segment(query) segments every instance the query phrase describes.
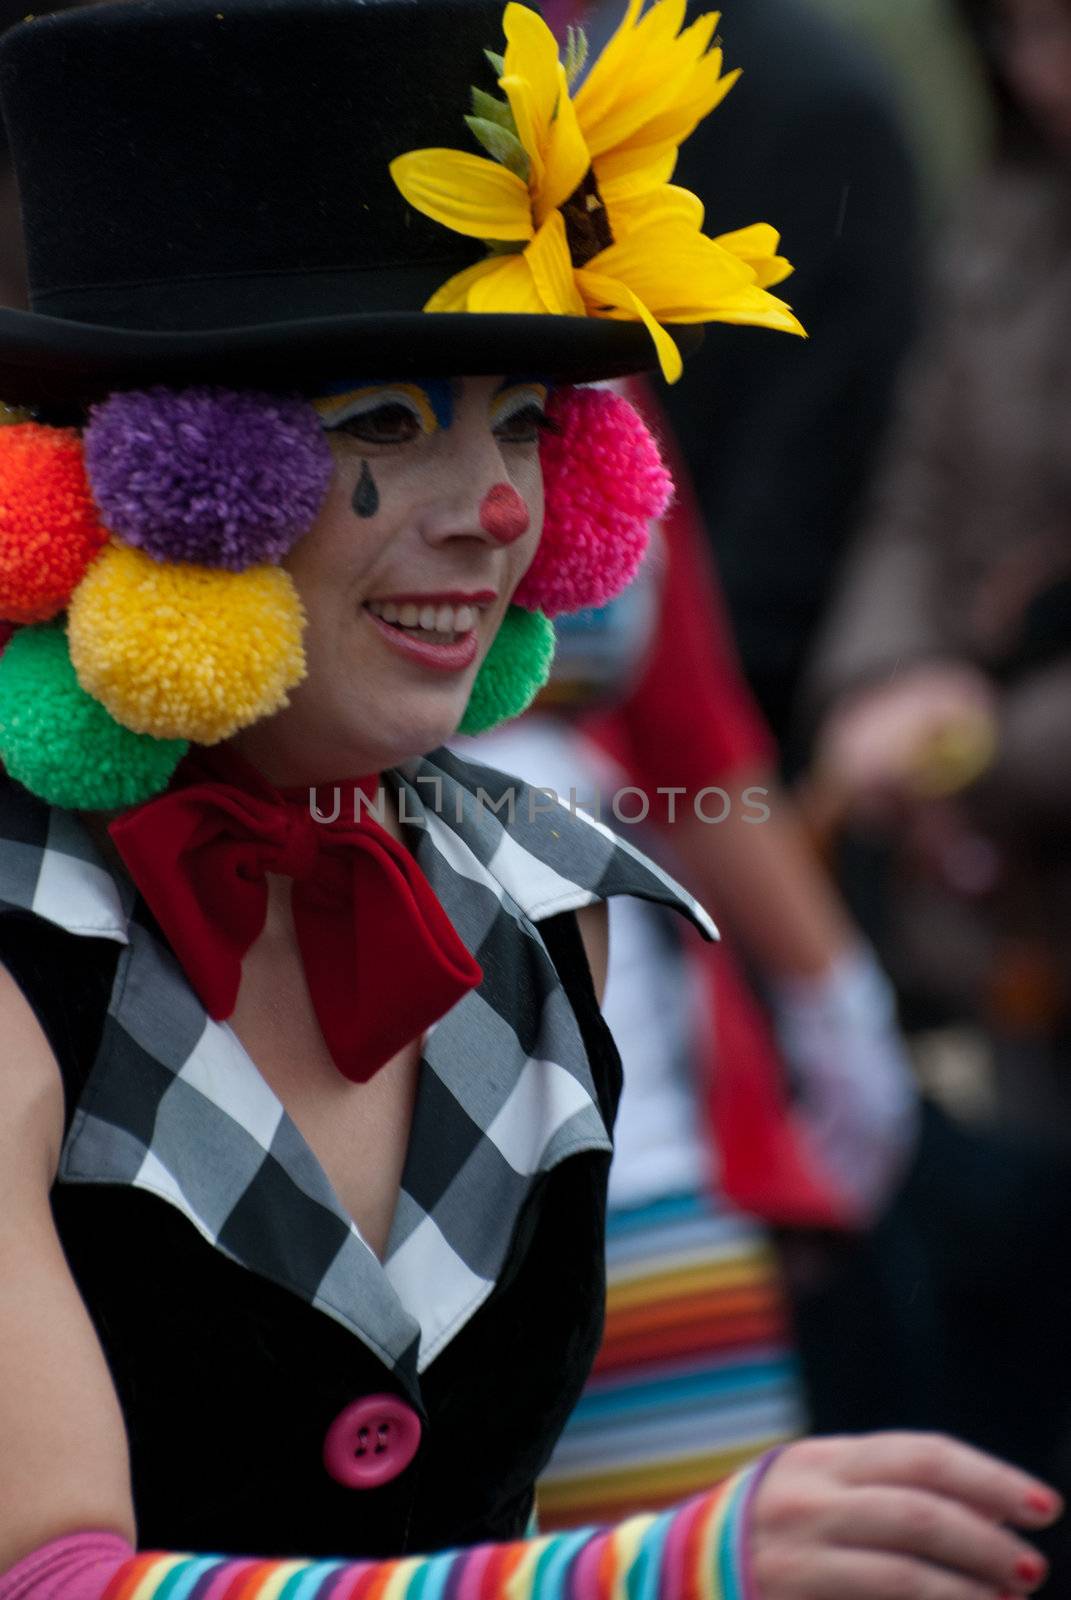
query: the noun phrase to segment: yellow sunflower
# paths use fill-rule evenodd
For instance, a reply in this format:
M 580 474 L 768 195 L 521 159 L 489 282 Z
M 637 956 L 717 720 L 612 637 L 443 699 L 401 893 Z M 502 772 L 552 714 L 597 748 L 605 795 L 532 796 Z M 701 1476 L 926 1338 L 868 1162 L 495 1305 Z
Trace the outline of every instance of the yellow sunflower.
M 644 0 L 630 0 L 622 22 L 576 91 L 570 92 L 587 52 L 582 36 L 571 31 L 565 64 L 547 24 L 525 4 L 509 3 L 504 14 L 505 56 L 492 57 L 504 101 L 474 88 L 470 128 L 492 158 L 439 147 L 408 152 L 391 162 L 392 177 L 409 204 L 454 231 L 486 242 L 489 256 L 447 281 L 424 306 L 429 312 L 543 313 L 641 320 L 651 333 L 666 380 L 676 382 L 682 367 L 679 350 L 661 324 L 718 321 L 755 324 L 803 335 L 803 329 L 786 304 L 766 291 L 793 270 L 778 253 L 779 235 L 765 223 L 714 238 L 703 235 L 703 206 L 694 194 L 670 183 L 680 144 L 731 88 L 739 73 L 723 74 L 722 50 L 713 43 L 719 15 L 711 12 L 684 29 L 686 0 L 657 0 L 643 15 Z

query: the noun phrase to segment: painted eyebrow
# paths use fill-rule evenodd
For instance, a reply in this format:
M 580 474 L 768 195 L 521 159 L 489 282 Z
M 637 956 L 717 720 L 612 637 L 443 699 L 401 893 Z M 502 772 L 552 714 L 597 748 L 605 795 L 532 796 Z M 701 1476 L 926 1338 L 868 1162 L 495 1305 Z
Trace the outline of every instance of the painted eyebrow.
M 417 417 L 424 432 L 428 434 L 451 425 L 455 406 L 448 384 L 442 380 L 376 379 L 353 387 L 335 384 L 333 393 L 314 399 L 312 403 L 327 431 L 335 431 L 365 409 L 369 415 L 382 403 L 392 402 L 404 406 Z M 333 412 L 340 413 L 330 421 Z

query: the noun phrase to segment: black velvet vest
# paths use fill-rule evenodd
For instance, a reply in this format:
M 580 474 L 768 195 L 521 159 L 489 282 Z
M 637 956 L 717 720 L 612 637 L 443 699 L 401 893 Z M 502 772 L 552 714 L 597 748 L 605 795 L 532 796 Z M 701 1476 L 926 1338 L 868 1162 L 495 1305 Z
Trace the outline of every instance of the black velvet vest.
M 283 1556 L 384 1556 L 522 1536 L 530 1518 L 535 1482 L 584 1383 L 598 1347 L 603 1317 L 605 1191 L 621 1067 L 593 991 L 574 908 L 619 891 L 673 903 L 710 930 L 694 902 L 629 847 L 565 812 L 510 828 L 459 804 L 457 824 L 424 815 L 410 843 L 485 974 L 484 983 L 427 1038 L 403 1190 L 402 1247 L 417 1245 L 417 1272 L 390 1285 L 379 1265 L 315 1188 L 326 1181 L 305 1147 L 273 1160 L 280 1133 L 260 1133 L 252 1172 L 233 1178 L 237 1201 L 222 1227 L 210 1221 L 246 1153 L 244 1125 L 221 1113 L 231 1076 L 248 1076 L 255 1133 L 259 1076 L 206 1018 L 124 879 L 107 881 L 72 819 L 0 784 L 0 952 L 47 1034 L 63 1074 L 69 1129 L 53 1199 L 57 1230 L 112 1372 L 130 1440 L 139 1541 L 142 1547 Z M 406 1469 L 375 1489 L 345 1488 L 324 1467 L 324 1440 L 334 1420 L 355 1400 L 386 1393 L 413 1408 L 423 1424 L 419 1449 Z M 441 776 L 450 804 L 492 776 L 440 754 L 421 768 Z M 419 1326 L 407 1299 L 433 1305 Z M 328 1224 L 342 1231 L 325 1250 Z M 445 1322 L 433 1313 L 446 1292 Z

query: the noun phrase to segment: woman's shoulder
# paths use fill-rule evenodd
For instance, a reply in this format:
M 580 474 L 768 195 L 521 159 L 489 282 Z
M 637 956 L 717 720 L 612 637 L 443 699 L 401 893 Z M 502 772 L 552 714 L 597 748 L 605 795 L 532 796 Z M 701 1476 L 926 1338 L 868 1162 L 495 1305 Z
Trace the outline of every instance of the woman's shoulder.
M 708 939 L 718 938 L 713 921 L 691 894 L 633 844 L 577 804 L 575 798 L 529 784 L 520 778 L 441 748 L 401 770 L 405 791 L 401 805 L 403 820 L 413 821 L 408 806 L 418 808 L 424 848 L 416 853 L 424 866 L 433 850 L 470 878 L 482 878 L 510 899 L 534 923 L 628 894 L 669 907 L 684 915 Z

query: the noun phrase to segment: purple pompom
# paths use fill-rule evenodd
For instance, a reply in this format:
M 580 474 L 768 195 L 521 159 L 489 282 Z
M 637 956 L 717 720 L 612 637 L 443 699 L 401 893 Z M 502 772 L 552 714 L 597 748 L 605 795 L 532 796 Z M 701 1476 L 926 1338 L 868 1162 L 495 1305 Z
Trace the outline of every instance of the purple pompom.
M 299 398 L 204 387 L 176 390 L 160 387 L 146 391 L 115 394 L 92 409 L 84 440 L 86 465 L 92 490 L 104 521 L 114 536 L 162 561 L 195 563 L 235 571 L 280 559 L 313 524 L 325 497 L 332 473 L 332 456 L 313 407 Z

